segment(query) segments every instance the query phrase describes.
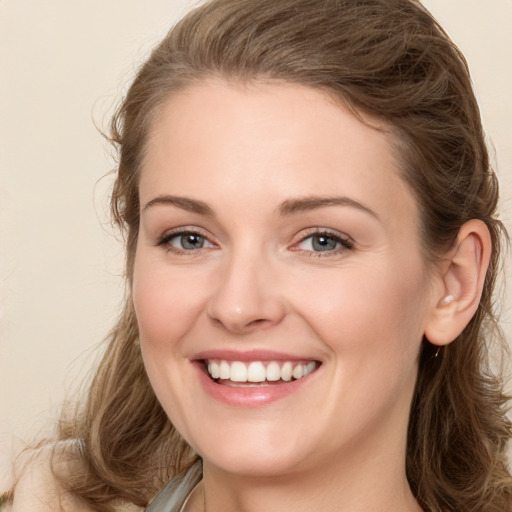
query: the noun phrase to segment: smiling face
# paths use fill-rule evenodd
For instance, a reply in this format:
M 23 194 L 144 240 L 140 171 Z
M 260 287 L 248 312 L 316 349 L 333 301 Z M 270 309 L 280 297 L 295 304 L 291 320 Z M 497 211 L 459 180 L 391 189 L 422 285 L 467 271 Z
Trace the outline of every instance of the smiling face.
M 141 221 L 133 278 L 133 295 L 144 362 L 156 395 L 177 429 L 210 466 L 229 472 L 256 475 L 275 475 L 352 463 L 404 468 L 407 421 L 417 372 L 418 353 L 433 300 L 431 277 L 420 251 L 417 203 L 401 178 L 388 134 L 368 127 L 321 92 L 293 84 L 257 83 L 244 86 L 209 80 L 173 95 L 161 110 L 150 134 L 140 182 Z

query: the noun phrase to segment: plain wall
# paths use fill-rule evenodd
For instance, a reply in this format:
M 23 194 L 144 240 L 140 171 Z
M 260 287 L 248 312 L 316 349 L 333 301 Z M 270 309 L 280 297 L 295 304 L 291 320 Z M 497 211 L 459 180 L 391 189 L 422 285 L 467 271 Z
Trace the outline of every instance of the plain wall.
M 0 0 L 0 480 L 5 477 L 12 447 L 50 432 L 61 401 L 87 373 L 97 352 L 93 351 L 115 321 L 123 293 L 121 247 L 107 220 L 107 199 L 111 178 L 102 178 L 115 164 L 95 125 L 104 126 L 141 60 L 157 40 L 194 3 L 190 0 L 45 0 Z M 502 215 L 512 232 L 512 101 L 510 91 L 512 80 L 512 0 L 424 0 L 461 48 L 469 61 L 489 138 L 495 147 L 502 190 Z M 505 314 L 502 325 L 511 340 L 511 292 L 504 299 Z

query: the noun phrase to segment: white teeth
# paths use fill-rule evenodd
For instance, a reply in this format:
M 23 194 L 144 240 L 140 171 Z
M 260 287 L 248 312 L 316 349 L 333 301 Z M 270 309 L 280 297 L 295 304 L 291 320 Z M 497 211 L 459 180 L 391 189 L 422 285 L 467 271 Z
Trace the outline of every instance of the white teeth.
M 233 382 L 242 383 L 248 382 L 253 383 L 276 382 L 280 380 L 287 382 L 293 379 L 300 379 L 312 372 L 317 368 L 317 364 L 314 360 L 307 363 L 293 363 L 289 361 L 282 362 L 272 361 L 268 363 L 264 363 L 260 361 L 254 361 L 247 363 L 236 361 L 230 363 L 225 360 L 211 360 L 207 361 L 207 371 L 213 379 L 229 380 Z
M 304 366 L 304 375 L 305 376 L 312 372 L 316 369 L 316 363 L 313 361 L 311 361 L 311 362 Z
M 304 375 L 304 366 L 302 365 L 297 365 L 293 370 L 292 374 L 293 378 L 298 379 L 302 378 Z M 213 373 L 212 376 L 213 378 Z
M 230 380 L 237 382 L 247 382 L 247 368 L 244 363 L 236 361 L 231 364 Z
M 293 368 L 291 362 L 285 362 L 281 368 L 281 376 L 282 380 L 286 381 L 290 381 L 292 377 Z
M 262 382 L 266 380 L 266 370 L 264 366 L 261 362 L 251 362 L 248 367 L 247 372 L 247 381 L 252 382 Z
M 270 362 L 267 367 L 266 370 L 266 380 L 271 381 L 276 381 L 280 380 L 281 376 L 280 368 L 278 363 L 276 362 Z
M 220 377 L 220 369 L 218 364 L 214 361 L 210 361 L 208 365 L 208 371 L 212 378 L 216 379 Z
M 219 378 L 222 379 L 230 379 L 230 375 L 231 371 L 230 365 L 226 361 L 222 361 L 220 362 L 219 373 Z

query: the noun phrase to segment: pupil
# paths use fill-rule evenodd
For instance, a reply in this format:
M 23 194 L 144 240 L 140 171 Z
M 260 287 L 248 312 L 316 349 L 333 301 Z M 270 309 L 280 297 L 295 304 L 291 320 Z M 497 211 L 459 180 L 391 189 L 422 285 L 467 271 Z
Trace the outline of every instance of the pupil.
M 182 237 L 182 244 L 183 248 L 188 249 L 195 249 L 200 248 L 204 245 L 204 240 L 201 236 L 193 234 L 189 234 L 187 235 Z
M 312 244 L 314 249 L 318 251 L 323 251 L 334 250 L 336 247 L 336 242 L 333 238 L 323 235 L 317 235 L 313 237 Z

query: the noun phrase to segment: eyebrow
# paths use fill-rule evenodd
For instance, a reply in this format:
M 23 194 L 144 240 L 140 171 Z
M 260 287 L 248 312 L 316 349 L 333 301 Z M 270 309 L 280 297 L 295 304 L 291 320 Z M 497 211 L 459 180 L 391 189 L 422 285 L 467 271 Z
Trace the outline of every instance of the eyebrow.
M 368 214 L 377 219 L 379 219 L 378 214 L 368 207 L 354 199 L 342 196 L 307 196 L 294 199 L 286 200 L 281 205 L 279 209 L 280 215 L 286 216 L 325 207 L 336 206 L 346 206 L 358 209 Z
M 189 198 L 169 195 L 161 195 L 151 200 L 144 206 L 143 211 L 146 211 L 147 209 L 156 205 L 167 205 L 174 206 L 197 214 L 214 217 L 214 212 L 205 202 Z
M 377 213 L 361 203 L 351 198 L 343 196 L 306 196 L 293 199 L 286 200 L 278 207 L 278 213 L 282 216 L 288 216 L 299 213 L 332 206 L 342 206 L 355 208 L 368 214 L 379 220 Z M 206 203 L 202 201 L 181 196 L 165 195 L 160 195 L 151 200 L 144 206 L 143 211 L 148 209 L 157 205 L 168 205 L 177 207 L 190 212 L 211 217 L 215 216 L 213 209 Z

